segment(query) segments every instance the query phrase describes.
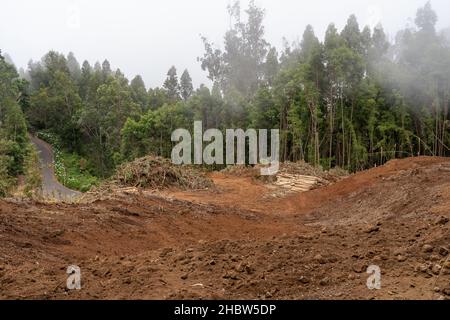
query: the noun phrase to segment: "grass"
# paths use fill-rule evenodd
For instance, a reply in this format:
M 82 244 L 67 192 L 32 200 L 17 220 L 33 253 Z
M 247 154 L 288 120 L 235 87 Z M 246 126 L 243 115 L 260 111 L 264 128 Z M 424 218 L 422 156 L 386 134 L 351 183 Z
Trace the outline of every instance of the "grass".
M 67 187 L 71 189 L 76 190 L 83 192 L 89 191 L 92 186 L 97 186 L 101 180 L 91 174 L 88 168 L 88 164 L 86 160 L 77 154 L 70 153 L 63 151 L 59 153 L 58 161 L 60 164 L 60 168 L 58 176 L 58 180 L 62 183 Z M 55 167 L 56 165 L 56 159 L 55 161 Z

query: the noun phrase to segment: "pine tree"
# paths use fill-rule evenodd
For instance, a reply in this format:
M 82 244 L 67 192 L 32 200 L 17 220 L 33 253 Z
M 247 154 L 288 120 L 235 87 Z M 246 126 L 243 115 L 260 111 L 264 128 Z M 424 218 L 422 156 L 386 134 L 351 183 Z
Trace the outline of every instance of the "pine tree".
M 148 97 L 147 92 L 144 81 L 140 75 L 138 75 L 131 81 L 130 86 L 131 91 L 132 95 L 133 101 L 140 105 L 141 110 L 144 111 L 148 108 Z
M 423 8 L 419 8 L 416 15 L 415 22 L 419 29 L 424 32 L 433 34 L 435 31 L 435 26 L 437 22 L 437 17 L 436 13 L 432 9 L 430 1 L 428 1 Z
M 67 57 L 67 66 L 71 76 L 76 82 L 79 82 L 81 79 L 81 72 L 80 65 L 74 55 L 73 52 L 70 52 Z
M 174 65 L 169 70 L 167 74 L 167 78 L 164 83 L 163 87 L 167 90 L 168 97 L 173 101 L 175 101 L 179 100 L 180 96 L 179 90 L 179 86 L 177 74 L 177 71 Z
M 89 90 L 92 73 L 92 69 L 88 61 L 85 60 L 82 65 L 81 72 L 81 77 L 79 86 L 80 88 L 80 96 L 84 102 L 85 101 L 88 100 Z
M 192 80 L 187 69 L 185 69 L 180 79 L 180 90 L 181 96 L 185 101 L 192 95 L 193 91 L 193 87 Z
M 103 81 L 107 81 L 105 80 L 112 74 L 112 70 L 109 61 L 105 59 L 102 64 L 101 67 L 103 79 Z

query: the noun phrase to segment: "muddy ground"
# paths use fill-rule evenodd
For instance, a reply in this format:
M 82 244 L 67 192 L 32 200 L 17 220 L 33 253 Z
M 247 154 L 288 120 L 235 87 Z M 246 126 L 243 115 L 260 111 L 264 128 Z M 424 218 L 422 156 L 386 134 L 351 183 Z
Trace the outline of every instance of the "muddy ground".
M 420 157 L 393 161 L 384 166 L 356 174 L 331 185 L 307 192 L 290 194 L 283 197 L 273 197 L 268 186 L 249 177 L 215 173 L 210 175 L 217 187 L 212 190 L 191 192 L 172 190 L 161 192 L 145 190 L 137 192 L 123 192 L 92 203 L 76 204 L 44 204 L 14 200 L 0 201 L 0 299 L 318 299 L 448 299 L 450 294 L 450 159 Z M 81 269 L 82 290 L 66 290 L 66 270 L 69 265 L 78 265 Z M 368 265 L 378 265 L 381 270 L 381 290 L 369 290 L 366 285 Z

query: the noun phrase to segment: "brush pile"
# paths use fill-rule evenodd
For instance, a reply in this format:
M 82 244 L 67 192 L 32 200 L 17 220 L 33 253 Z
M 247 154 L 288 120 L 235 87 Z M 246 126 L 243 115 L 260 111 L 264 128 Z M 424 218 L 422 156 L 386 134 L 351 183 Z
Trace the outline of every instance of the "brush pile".
M 307 163 L 304 161 L 300 161 L 296 162 L 288 162 L 280 163 L 279 171 L 276 176 L 287 174 L 288 175 L 296 175 L 317 177 L 332 182 L 336 182 L 341 178 L 349 175 L 348 171 L 338 168 L 334 168 L 328 171 L 323 170 L 322 167 L 316 167 Z M 233 166 L 229 166 L 221 171 L 223 173 L 234 176 L 238 176 L 253 177 L 259 180 L 262 180 L 266 182 L 272 182 L 277 177 L 268 177 L 260 176 L 260 169 L 264 167 L 260 165 L 252 166 L 237 165 Z
M 307 163 L 303 161 L 299 161 L 297 162 L 286 162 L 281 164 L 280 167 L 280 173 L 291 174 L 296 175 L 313 176 L 323 178 L 325 177 L 326 172 L 320 167 L 316 167 Z
M 242 177 L 255 177 L 259 176 L 260 172 L 258 167 L 254 166 L 238 165 L 230 165 L 225 168 L 225 169 L 221 170 L 222 173 L 233 176 Z
M 172 164 L 170 160 L 164 158 L 151 156 L 146 156 L 120 166 L 111 181 L 119 187 L 133 187 L 151 189 L 163 189 L 171 187 L 175 187 L 188 190 L 193 190 L 206 189 L 213 186 L 213 182 L 202 173 L 189 166 L 181 166 Z
M 146 156 L 120 166 L 112 177 L 97 187 L 93 187 L 89 192 L 85 193 L 80 201 L 83 202 L 93 202 L 99 200 L 111 199 L 132 194 L 142 193 L 142 189 L 147 189 L 153 191 L 161 190 L 173 187 L 185 190 L 202 190 L 215 187 L 213 181 L 207 177 L 204 173 L 190 166 L 180 166 L 172 164 L 170 160 L 164 158 L 152 156 Z

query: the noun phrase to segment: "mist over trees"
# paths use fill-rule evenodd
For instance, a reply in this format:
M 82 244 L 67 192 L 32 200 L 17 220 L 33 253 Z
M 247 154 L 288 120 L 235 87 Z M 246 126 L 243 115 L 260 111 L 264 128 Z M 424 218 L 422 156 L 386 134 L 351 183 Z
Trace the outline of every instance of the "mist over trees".
M 265 40 L 264 10 L 251 2 L 244 11 L 237 2 L 228 8 L 231 23 L 222 44 L 216 45 L 203 36 L 204 54 L 197 60 L 212 82 L 211 89 L 203 85 L 195 89 L 187 69 L 179 76 L 175 65 L 169 69 L 161 87 L 147 89 L 140 75 L 129 81 L 120 70 L 113 70 L 108 60 L 92 65 L 88 61 L 78 62 L 74 53 L 65 55 L 50 50 L 39 62 L 31 62 L 21 78 L 11 64 L 0 58 L 0 136 L 1 164 L 0 175 L 14 177 L 20 174 L 27 128 L 34 132 L 48 132 L 59 137 L 65 149 L 86 158 L 92 174 L 101 177 L 109 176 L 118 164 L 149 153 L 169 157 L 173 146 L 170 138 L 172 131 L 178 128 L 192 129 L 194 120 L 201 120 L 205 129 L 248 128 L 281 129 L 281 161 L 304 161 L 327 168 L 338 166 L 354 171 L 380 165 L 393 158 L 423 155 L 450 156 L 449 112 L 450 92 L 450 30 L 436 30 L 437 15 L 428 3 L 417 11 L 416 26 L 399 31 L 394 42 L 390 44 L 381 25 L 372 29 L 359 25 L 355 16 L 351 15 L 342 31 L 330 23 L 323 40 L 318 39 L 312 26 L 307 27 L 299 43 L 287 44 L 282 48 L 276 48 Z

